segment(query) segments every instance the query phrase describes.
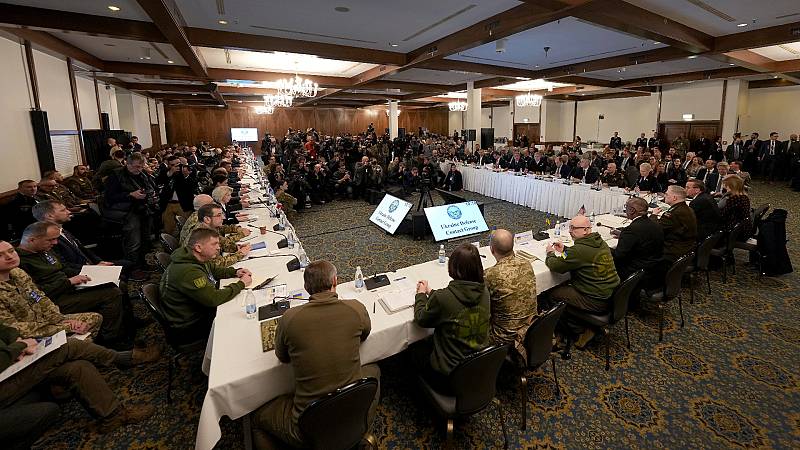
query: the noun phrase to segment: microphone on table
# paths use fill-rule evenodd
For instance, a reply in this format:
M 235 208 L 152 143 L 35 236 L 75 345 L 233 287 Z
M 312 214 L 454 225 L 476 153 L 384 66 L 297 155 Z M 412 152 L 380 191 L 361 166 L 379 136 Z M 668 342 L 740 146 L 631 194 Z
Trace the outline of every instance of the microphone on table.
M 280 248 L 284 248 L 288 247 L 288 242 L 286 236 L 286 235 L 267 229 L 264 230 L 267 232 L 272 233 L 283 237 L 281 238 L 284 238 L 277 242 L 277 247 Z M 249 224 L 245 225 L 247 226 L 258 230 L 260 230 L 260 228 Z
M 291 257 L 292 259 L 286 263 L 287 271 L 292 272 L 301 268 L 300 260 L 294 255 L 288 254 L 276 254 L 274 255 L 263 255 L 248 257 L 248 260 L 253 259 L 273 257 Z

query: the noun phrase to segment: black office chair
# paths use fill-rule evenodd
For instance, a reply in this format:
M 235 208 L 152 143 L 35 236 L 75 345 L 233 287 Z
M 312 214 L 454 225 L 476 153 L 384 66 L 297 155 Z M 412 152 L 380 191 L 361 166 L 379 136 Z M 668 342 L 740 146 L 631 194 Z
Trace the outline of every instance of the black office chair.
M 681 296 L 682 280 L 687 267 L 695 256 L 695 252 L 691 252 L 679 258 L 666 272 L 664 287 L 646 292 L 646 296 L 645 301 L 656 303 L 660 313 L 659 322 L 659 342 L 663 341 L 664 308 L 668 302 L 676 298 L 678 299 L 679 308 L 681 320 L 681 327 L 684 327 L 684 321 Z
M 185 222 L 186 219 L 182 216 L 181 215 L 177 215 L 175 216 L 176 228 L 175 235 L 179 237 L 183 226 L 184 226 Z
M 299 418 L 298 423 L 301 432 L 310 448 L 318 450 L 343 450 L 353 448 L 365 439 L 375 447 L 374 437 L 366 436 L 369 428 L 368 417 L 369 410 L 378 389 L 378 380 L 374 378 L 363 378 L 348 385 L 338 389 L 310 403 Z
M 741 249 L 749 252 L 751 256 L 751 263 L 755 258 L 755 262 L 758 268 L 758 274 L 760 278 L 763 274 L 763 256 L 759 250 L 757 240 L 753 243 L 748 242 L 749 239 L 757 237 L 758 230 L 766 213 L 770 208 L 770 204 L 765 204 L 755 209 L 753 216 L 753 224 L 751 236 L 747 237 L 747 239 L 737 240 L 734 244 L 734 249 Z
M 472 415 L 481 411 L 494 401 L 498 405 L 504 440 L 504 448 L 508 448 L 508 442 L 502 407 L 499 401 L 495 399 L 496 389 L 496 380 L 502 365 L 508 352 L 508 345 L 491 346 L 470 355 L 452 370 L 448 383 L 452 393 L 444 393 L 436 391 L 421 375 L 417 376 L 422 391 L 439 414 L 447 420 L 447 443 L 451 442 L 453 435 L 454 420 L 460 417 Z
M 614 326 L 620 320 L 624 319 L 627 348 L 631 349 L 627 314 L 630 297 L 638 286 L 645 273 L 644 268 L 632 274 L 617 287 L 612 296 L 612 310 L 604 314 L 598 313 L 594 313 L 568 306 L 566 310 L 567 314 L 590 326 L 604 330 L 605 359 L 605 369 L 607 372 L 610 368 L 610 328 Z
M 202 339 L 188 343 L 178 343 L 175 339 L 175 333 L 163 315 L 159 289 L 157 285 L 153 284 L 147 284 L 141 287 L 140 294 L 143 301 L 161 326 L 164 332 L 166 340 L 176 354 L 170 358 L 169 365 L 168 380 L 167 401 L 171 403 L 171 392 L 174 366 L 179 358 L 194 352 L 205 349 L 206 343 L 206 339 Z
M 527 355 L 527 361 L 525 367 L 519 367 L 521 371 L 520 375 L 522 407 L 522 429 L 526 430 L 527 420 L 528 382 L 526 371 L 535 371 L 550 359 L 557 395 L 561 395 L 556 370 L 555 359 L 552 355 L 553 340 L 555 328 L 566 306 L 562 301 L 548 311 L 541 314 L 532 322 L 526 333 L 524 343 Z
M 694 296 L 694 275 L 699 271 L 705 272 L 706 277 L 708 294 L 711 294 L 709 267 L 711 252 L 717 245 L 722 236 L 722 232 L 716 232 L 702 241 L 698 246 L 695 260 L 687 267 L 686 271 L 689 276 L 690 298 L 690 303 L 693 304 Z
M 162 272 L 165 272 L 167 268 L 171 262 L 171 257 L 168 253 L 162 252 L 158 252 L 156 255 L 156 260 L 159 267 Z
M 732 272 L 735 276 L 735 261 L 733 253 L 733 249 L 741 234 L 742 230 L 742 223 L 741 222 L 732 226 L 727 232 L 723 239 L 725 240 L 725 246 L 718 248 L 711 249 L 711 255 L 722 258 L 723 282 L 727 282 L 727 266 L 730 261 L 732 268 Z
M 180 245 L 175 237 L 169 234 L 165 233 L 160 234 L 161 241 L 164 246 L 167 253 L 171 253 L 175 251 Z

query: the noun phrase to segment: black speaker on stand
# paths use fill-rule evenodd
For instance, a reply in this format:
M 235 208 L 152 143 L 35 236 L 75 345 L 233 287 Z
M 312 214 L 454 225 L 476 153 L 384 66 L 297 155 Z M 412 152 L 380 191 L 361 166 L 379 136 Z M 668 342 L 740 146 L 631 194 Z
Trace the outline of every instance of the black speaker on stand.
M 52 148 L 52 144 L 49 132 L 49 125 L 46 111 L 36 110 L 31 110 L 30 113 L 32 128 L 37 154 L 40 170 L 43 173 L 47 171 L 55 169 L 55 163 Z
M 101 118 L 101 128 L 106 131 L 110 130 L 110 123 L 109 114 L 104 112 L 105 113 L 101 113 L 100 120 Z

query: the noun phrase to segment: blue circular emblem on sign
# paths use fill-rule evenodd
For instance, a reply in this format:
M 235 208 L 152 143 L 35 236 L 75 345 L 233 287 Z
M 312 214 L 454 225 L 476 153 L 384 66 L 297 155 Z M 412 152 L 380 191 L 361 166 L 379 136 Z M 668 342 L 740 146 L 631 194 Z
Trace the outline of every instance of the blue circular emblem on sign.
M 390 204 L 388 209 L 390 213 L 392 213 L 397 210 L 397 209 L 399 206 L 399 200 L 395 200 Z
M 462 213 L 459 207 L 455 206 L 449 206 L 447 209 L 447 213 L 449 217 L 455 220 L 461 218 L 462 214 Z

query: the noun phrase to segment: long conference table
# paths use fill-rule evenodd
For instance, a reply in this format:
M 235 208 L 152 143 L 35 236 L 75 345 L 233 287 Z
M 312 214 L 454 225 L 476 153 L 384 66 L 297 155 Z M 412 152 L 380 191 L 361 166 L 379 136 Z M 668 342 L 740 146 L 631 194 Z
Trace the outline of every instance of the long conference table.
M 290 365 L 279 362 L 273 351 L 263 352 L 261 340 L 260 321 L 246 317 L 243 305 L 245 290 L 234 299 L 218 307 L 203 362 L 203 370 L 208 376 L 208 389 L 203 402 L 196 438 L 196 449 L 211 450 L 221 437 L 219 421 L 224 415 L 234 420 L 243 417 L 274 398 L 292 392 L 294 387 L 293 371 Z M 446 267 L 434 260 L 400 269 L 387 275 L 392 283 L 388 286 L 371 291 L 356 292 L 352 281 L 337 286 L 339 298 L 357 299 L 364 304 L 370 316 L 372 327 L 371 333 L 360 347 L 361 363 L 367 364 L 395 355 L 433 331 L 413 324 L 413 307 L 389 314 L 377 299 L 384 293 L 401 289 L 411 297 L 417 280 L 427 279 L 432 290 L 446 287 L 450 280 Z M 283 237 L 273 233 L 259 235 L 258 227 L 265 226 L 271 230 L 278 220 L 271 217 L 266 207 L 245 211 L 258 217 L 251 230 L 258 236 L 247 243 L 265 242 L 267 248 L 252 255 L 264 257 L 248 259 L 234 265 L 238 268 L 248 268 L 254 274 L 252 287 L 272 276 L 277 276 L 269 285 L 285 284 L 288 292 L 301 293 L 302 298 L 309 298 L 303 287 L 303 270 L 287 271 L 286 263 L 291 257 L 278 255 L 297 255 L 300 247 L 277 249 L 277 243 Z M 568 280 L 570 275 L 551 272 L 544 263 L 546 255 L 545 248 L 551 240 L 533 241 L 515 244 L 515 250 L 523 250 L 536 257 L 531 264 L 536 277 L 537 293 L 542 293 Z M 596 221 L 611 227 L 625 226 L 626 219 L 609 214 L 597 215 Z M 488 247 L 479 247 L 484 269 L 493 266 L 496 262 Z M 610 233 L 610 228 L 597 226 L 595 230 L 614 248 L 616 244 Z M 256 291 L 257 307 L 263 306 L 270 301 L 263 291 Z M 510 179 L 526 179 L 511 175 L 491 174 Z M 303 304 L 303 300 L 292 300 L 291 306 Z M 236 280 L 222 280 L 223 285 Z M 554 239 L 553 230 L 548 230 L 549 235 Z M 253 185 L 256 181 L 244 179 Z
M 629 197 L 623 189 L 606 187 L 599 191 L 591 189 L 591 185 L 576 183 L 569 185 L 562 180 L 545 178 L 531 174 L 516 174 L 510 171 L 500 172 L 492 170 L 489 166 L 478 167 L 455 163 L 463 176 L 463 189 L 551 214 L 564 217 L 574 217 L 583 205 L 587 214 L 605 214 L 622 208 Z M 439 165 L 445 174 L 450 170 L 451 161 L 445 161 Z

